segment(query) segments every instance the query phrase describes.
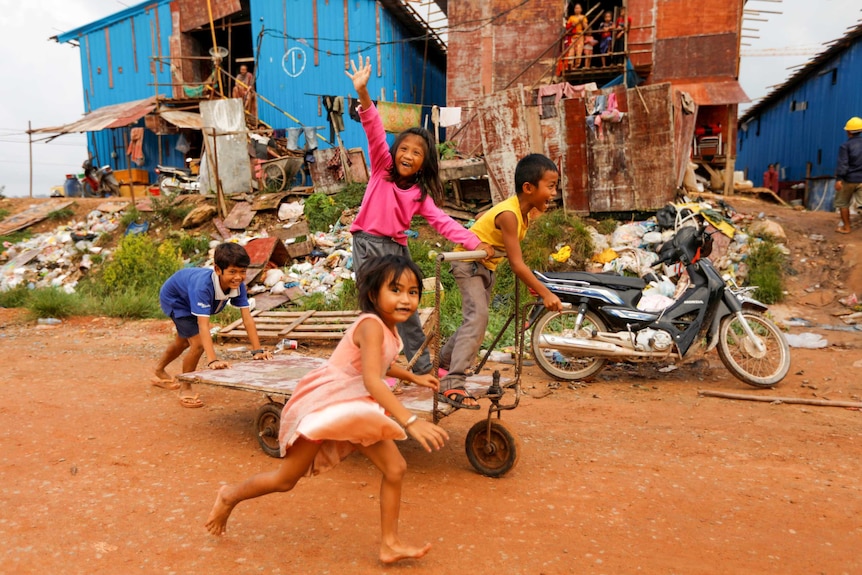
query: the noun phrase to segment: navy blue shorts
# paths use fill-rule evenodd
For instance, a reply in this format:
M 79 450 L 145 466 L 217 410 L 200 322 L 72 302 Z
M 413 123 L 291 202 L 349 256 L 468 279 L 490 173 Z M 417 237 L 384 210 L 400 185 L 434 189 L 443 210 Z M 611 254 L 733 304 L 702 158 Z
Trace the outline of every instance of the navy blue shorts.
M 184 339 L 188 339 L 199 334 L 198 320 L 197 316 L 189 316 L 179 317 L 179 318 L 171 316 L 171 318 L 175 325 L 179 336 Z

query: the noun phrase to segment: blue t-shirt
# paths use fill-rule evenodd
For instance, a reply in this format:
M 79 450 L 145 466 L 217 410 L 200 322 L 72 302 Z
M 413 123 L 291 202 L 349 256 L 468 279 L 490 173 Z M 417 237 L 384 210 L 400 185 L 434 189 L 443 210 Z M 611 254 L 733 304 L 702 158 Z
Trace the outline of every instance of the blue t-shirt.
M 229 300 L 234 307 L 243 308 L 249 307 L 245 283 L 225 294 L 219 284 L 218 277 L 213 269 L 207 268 L 185 268 L 172 275 L 163 285 L 160 290 L 160 305 L 164 313 L 170 317 L 207 316 L 215 315 L 223 310 Z

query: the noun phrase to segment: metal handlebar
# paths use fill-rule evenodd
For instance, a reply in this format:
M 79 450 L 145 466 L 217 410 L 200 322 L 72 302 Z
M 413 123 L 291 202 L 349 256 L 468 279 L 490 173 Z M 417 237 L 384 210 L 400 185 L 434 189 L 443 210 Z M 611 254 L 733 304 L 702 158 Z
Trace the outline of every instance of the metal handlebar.
M 436 254 L 436 259 L 438 262 L 451 261 L 483 260 L 487 258 L 487 253 L 483 250 L 476 250 L 474 251 L 466 251 L 444 252 Z M 505 253 L 497 250 L 494 257 L 505 257 Z

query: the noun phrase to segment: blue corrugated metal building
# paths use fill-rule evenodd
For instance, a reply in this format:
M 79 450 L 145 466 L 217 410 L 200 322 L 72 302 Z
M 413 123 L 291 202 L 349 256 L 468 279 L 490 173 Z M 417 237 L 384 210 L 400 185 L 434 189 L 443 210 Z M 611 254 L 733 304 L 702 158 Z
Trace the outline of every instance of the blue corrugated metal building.
M 744 170 L 755 185 L 762 185 L 762 176 L 770 163 L 780 164 L 782 180 L 802 181 L 807 178 L 822 179 L 834 178 L 838 147 L 847 137 L 842 127 L 851 116 L 862 116 L 862 24 L 853 29 L 793 75 L 787 81 L 749 109 L 739 120 L 739 124 L 736 166 L 738 170 Z M 830 206 L 832 202 L 826 201 L 820 205 Z M 809 196 L 809 202 L 819 199 Z M 824 189 L 831 186 L 817 186 Z
M 436 38 L 426 39 L 427 30 L 399 0 L 211 0 L 217 45 L 230 49 L 222 67 L 235 77 L 242 62 L 255 73 L 259 120 L 274 128 L 329 125 L 321 96 L 328 95 L 349 96 L 354 90 L 344 73 L 349 57 L 369 56 L 375 71 L 368 86 L 374 98 L 427 105 L 445 105 L 445 47 Z M 187 98 L 182 88 L 199 84 L 209 73 L 209 49 L 213 44 L 206 2 L 194 0 L 148 0 L 56 37 L 58 43 L 70 42 L 79 45 L 86 112 L 158 95 L 162 105 L 196 107 L 199 99 Z M 144 127 L 143 118 L 133 125 L 89 133 L 90 148 L 101 164 L 109 163 L 116 169 L 130 168 L 126 154 L 130 127 Z M 180 135 L 163 133 L 161 137 L 145 129 L 143 168 L 152 171 L 159 160 L 168 165 L 182 165 L 185 157 L 175 149 Z M 361 126 L 346 118 L 342 141 L 348 147 L 366 146 Z M 328 128 L 320 132 L 328 138 Z

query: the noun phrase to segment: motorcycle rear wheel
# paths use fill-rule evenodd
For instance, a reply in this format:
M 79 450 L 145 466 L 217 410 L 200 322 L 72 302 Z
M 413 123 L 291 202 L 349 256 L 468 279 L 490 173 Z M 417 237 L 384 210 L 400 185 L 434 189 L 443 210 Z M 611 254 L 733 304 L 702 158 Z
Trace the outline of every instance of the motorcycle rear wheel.
M 559 380 L 572 381 L 585 379 L 600 371 L 608 361 L 605 357 L 576 355 L 569 351 L 559 350 L 542 341 L 542 335 L 552 335 L 562 337 L 588 337 L 592 331 L 607 331 L 604 321 L 591 311 L 587 311 L 579 332 L 574 331 L 578 310 L 564 310 L 560 312 L 546 311 L 535 323 L 531 337 L 532 350 L 536 363 L 546 374 Z
M 790 352 L 789 347 L 781 332 L 774 323 L 759 313 L 752 311 L 743 311 L 742 314 L 754 334 L 759 337 L 766 349 L 759 351 L 745 332 L 737 317 L 733 314 L 722 319 L 719 330 L 718 354 L 722 362 L 733 375 L 742 381 L 755 387 L 766 388 L 773 387 L 785 377 L 790 367 Z

